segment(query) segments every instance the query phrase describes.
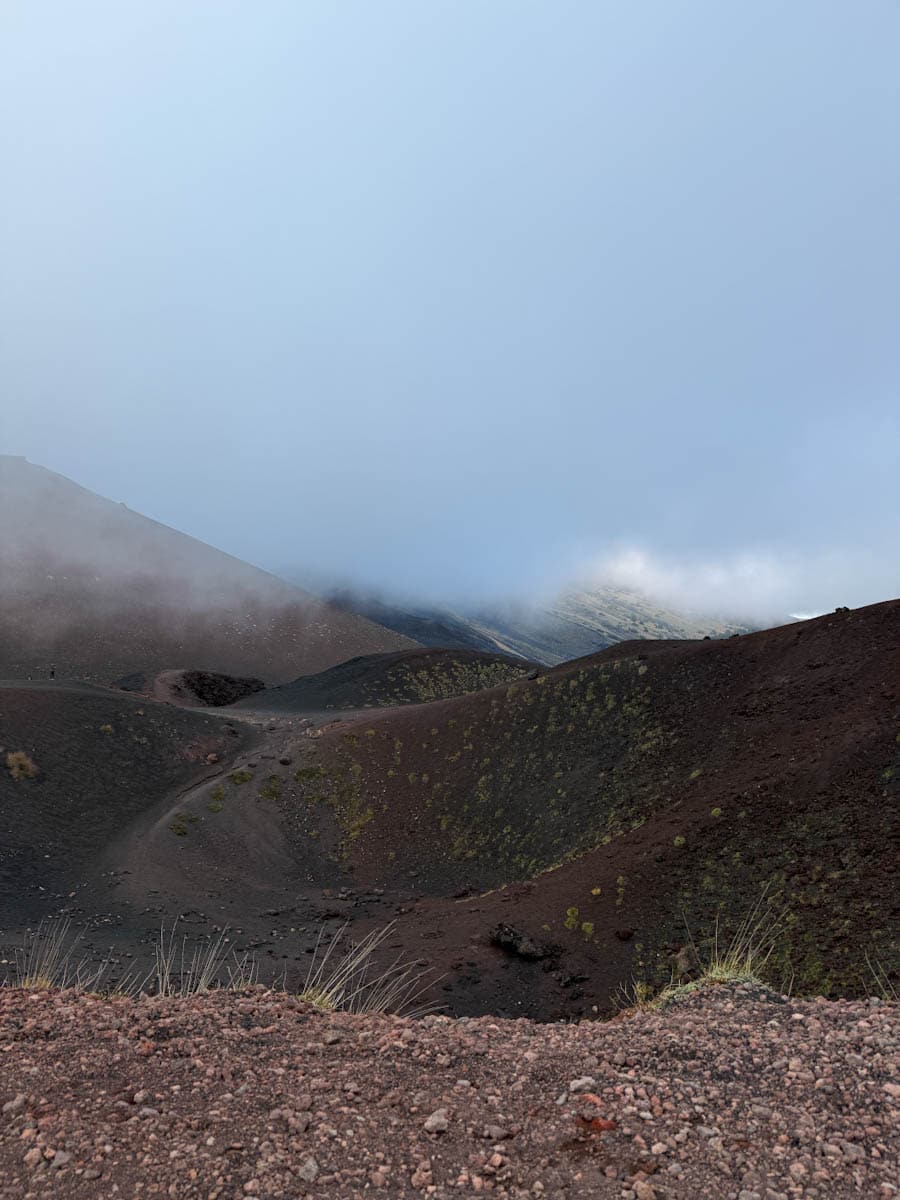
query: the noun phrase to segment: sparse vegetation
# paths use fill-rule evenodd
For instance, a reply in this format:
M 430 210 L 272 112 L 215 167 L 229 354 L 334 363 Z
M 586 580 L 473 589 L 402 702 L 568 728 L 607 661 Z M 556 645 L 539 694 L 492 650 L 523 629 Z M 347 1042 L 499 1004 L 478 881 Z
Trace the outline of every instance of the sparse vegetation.
M 469 662 L 453 661 L 416 671 L 408 671 L 408 687 L 414 699 L 420 703 L 449 698 L 497 686 L 523 677 L 526 671 L 517 665 L 500 661 L 475 661 Z
M 256 982 L 259 968 L 251 955 L 238 956 L 231 950 L 227 929 L 222 930 L 218 935 L 197 946 L 188 954 L 186 939 L 177 944 L 175 938 L 176 922 L 168 933 L 162 925 L 155 949 L 155 967 L 150 977 L 155 981 L 155 995 L 184 997 L 202 994 L 223 987 L 233 990 L 243 990 Z
M 58 921 L 42 922 L 37 929 L 26 934 L 23 946 L 15 955 L 14 985 L 29 990 L 47 990 L 54 986 L 64 987 L 69 985 L 77 970 L 72 963 L 76 945 L 70 938 L 70 920 L 66 918 Z
M 232 772 L 229 776 L 231 783 L 238 786 L 251 781 L 253 776 L 251 771 L 244 769 L 240 769 Z
M 369 933 L 356 943 L 343 941 L 348 926 L 341 927 L 323 951 L 324 931 L 320 931 L 313 957 L 300 998 L 322 1011 L 345 1011 L 359 1013 L 389 1013 L 408 1016 L 419 1016 L 435 1011 L 438 1006 L 422 1002 L 423 994 L 434 981 L 432 971 L 417 969 L 418 964 L 405 962 L 398 956 L 388 968 L 376 968 L 375 956 L 392 932 L 395 922 Z
M 872 959 L 867 954 L 866 959 L 874 986 L 875 994 L 886 1002 L 900 1002 L 900 993 L 882 963 Z
M 769 987 L 768 971 L 785 918 L 784 912 L 769 903 L 770 888 L 766 885 L 759 898 L 740 923 L 731 938 L 726 940 L 722 935 L 720 920 L 718 915 L 706 954 L 701 954 L 688 929 L 689 946 L 699 966 L 695 978 L 684 982 L 672 981 L 656 992 L 648 981 L 635 981 L 630 988 L 620 992 L 620 1007 L 637 1009 L 658 1008 L 704 987 L 733 983 L 748 983 Z
M 169 932 L 162 926 L 154 950 L 154 966 L 143 975 L 131 972 L 115 980 L 110 979 L 113 963 L 109 956 L 98 963 L 91 964 L 86 955 L 77 957 L 81 935 L 73 934 L 69 917 L 45 922 L 27 934 L 22 947 L 15 955 L 14 971 L 8 985 L 30 990 L 43 990 L 71 988 L 95 994 L 137 997 L 144 994 L 178 997 L 200 994 L 221 987 L 241 991 L 257 982 L 258 972 L 256 961 L 249 954 L 238 955 L 230 947 L 227 929 L 188 950 L 186 939 L 176 942 L 176 921 Z
M 281 778 L 276 774 L 271 774 L 260 789 L 260 796 L 266 799 L 276 800 L 280 797 L 281 791 Z
M 24 750 L 7 752 L 6 757 L 6 766 L 14 781 L 32 780 L 38 777 L 40 769 L 31 757 Z
M 189 831 L 190 826 L 198 823 L 199 819 L 197 815 L 180 812 L 176 814 L 170 826 L 173 833 L 180 837 L 186 836 Z

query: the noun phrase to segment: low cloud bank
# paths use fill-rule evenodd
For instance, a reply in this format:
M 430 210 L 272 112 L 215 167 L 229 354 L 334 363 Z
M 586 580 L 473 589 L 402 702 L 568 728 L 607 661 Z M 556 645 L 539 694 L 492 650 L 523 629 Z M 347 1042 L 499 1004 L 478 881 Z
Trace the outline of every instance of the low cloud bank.
M 758 623 L 770 623 L 793 618 L 804 619 L 829 611 L 840 605 L 858 606 L 894 598 L 900 593 L 900 572 L 893 563 L 888 567 L 873 556 L 855 551 L 823 553 L 807 556 L 770 552 L 745 552 L 728 558 L 675 561 L 639 548 L 623 548 L 591 564 L 584 577 L 591 584 L 630 588 L 686 613 L 725 617 Z

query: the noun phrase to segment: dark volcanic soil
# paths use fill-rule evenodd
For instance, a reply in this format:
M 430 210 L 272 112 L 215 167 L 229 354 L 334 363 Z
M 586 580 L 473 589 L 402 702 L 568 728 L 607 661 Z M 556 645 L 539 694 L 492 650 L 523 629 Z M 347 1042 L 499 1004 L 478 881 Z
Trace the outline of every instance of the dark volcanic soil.
M 157 700 L 188 707 L 225 707 L 265 690 L 265 682 L 259 678 L 238 677 L 222 673 L 188 669 L 170 669 L 151 677 L 141 673 L 134 673 L 113 682 L 113 687 L 129 692 L 139 693 Z
M 311 745 L 295 775 L 301 791 L 282 790 L 285 827 L 294 845 L 307 845 L 312 834 L 331 838 L 358 885 L 371 886 L 389 874 L 423 896 L 413 923 L 453 961 L 469 959 L 466 947 L 503 921 L 549 949 L 540 964 L 507 956 L 507 973 L 529 971 L 539 992 L 542 974 L 570 980 L 565 1011 L 578 1013 L 575 997 L 607 996 L 632 976 L 666 982 L 686 948 L 686 925 L 701 944 L 712 936 L 717 911 L 731 929 L 766 887 L 785 915 L 778 956 L 770 964 L 802 991 L 863 994 L 870 980 L 866 957 L 898 967 L 898 801 L 900 797 L 900 601 L 723 641 L 626 644 L 512 685 L 432 704 L 378 713 L 328 730 Z
M 722 642 L 633 643 L 531 678 L 446 700 L 342 711 L 187 710 L 87 686 L 9 685 L 0 691 L 0 745 L 28 753 L 40 769 L 36 778 L 14 780 L 0 759 L 0 802 L 6 831 L 0 845 L 0 958 L 10 958 L 26 924 L 57 913 L 69 914 L 95 962 L 113 945 L 120 970 L 149 965 L 160 924 L 177 916 L 190 939 L 228 925 L 235 948 L 255 953 L 263 978 L 302 982 L 320 928 L 329 935 L 349 920 L 356 935 L 396 920 L 388 950 L 421 961 L 441 976 L 432 994 L 452 1014 L 570 1018 L 615 1010 L 621 988 L 636 979 L 659 985 L 694 969 L 691 936 L 703 954 L 716 929 L 727 939 L 764 889 L 783 917 L 771 977 L 803 993 L 866 995 L 872 986 L 870 959 L 897 982 L 897 788 L 900 772 L 900 606 L 895 602 Z M 350 681 L 388 680 L 383 658 L 346 667 Z
M 172 808 L 179 796 L 207 778 L 217 776 L 229 761 L 259 740 L 256 729 L 78 682 L 60 681 L 52 683 L 0 682 L 0 929 L 43 916 L 74 892 L 99 884 L 98 859 L 121 831 L 161 801 Z M 33 778 L 15 779 L 7 766 L 7 754 L 26 753 L 36 769 Z
M 471 651 L 421 649 L 357 657 L 325 671 L 302 677 L 292 682 L 243 699 L 237 707 L 258 712 L 299 713 L 332 709 L 363 709 L 422 703 L 464 695 L 524 678 L 536 670 L 535 665 L 509 656 Z
M 565 1198 L 573 1200 L 816 1200 L 891 1200 L 900 1182 L 900 1084 L 897 1077 L 900 1018 L 896 1005 L 788 1002 L 758 989 L 722 988 L 695 994 L 666 1011 L 607 1023 L 543 1026 L 527 1022 L 422 1020 L 318 1014 L 292 998 L 260 992 L 212 995 L 191 1000 L 108 1001 L 67 993 L 0 992 L 0 1197 L 176 1197 L 180 1200 L 365 1196 Z

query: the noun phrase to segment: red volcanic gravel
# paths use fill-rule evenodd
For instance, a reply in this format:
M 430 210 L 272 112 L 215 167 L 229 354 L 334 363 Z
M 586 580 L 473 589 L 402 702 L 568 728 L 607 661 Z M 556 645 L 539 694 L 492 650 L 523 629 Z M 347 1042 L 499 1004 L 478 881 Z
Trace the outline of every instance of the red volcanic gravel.
M 260 989 L 181 1000 L 103 999 L 67 992 L 0 991 L 0 1198 L 14 1200 L 42 1197 L 162 1197 L 243 1200 L 248 1197 L 456 1197 L 491 1193 L 496 1197 L 755 1200 L 896 1196 L 900 1187 L 900 1084 L 897 1079 L 900 1015 L 897 1006 L 867 1002 L 791 1002 L 750 987 L 724 987 L 692 994 L 663 1012 L 569 1025 L 433 1016 L 421 1020 L 318 1014 L 294 998 Z

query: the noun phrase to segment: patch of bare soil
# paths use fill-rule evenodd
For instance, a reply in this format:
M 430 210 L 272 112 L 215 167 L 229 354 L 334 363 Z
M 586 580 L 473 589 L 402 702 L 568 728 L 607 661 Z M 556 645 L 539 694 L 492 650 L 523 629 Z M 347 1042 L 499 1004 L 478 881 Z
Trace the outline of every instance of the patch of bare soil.
M 244 1200 L 248 1197 L 449 1197 L 464 1196 L 637 1200 L 709 1197 L 718 1200 L 841 1200 L 852 1197 L 886 1200 L 897 1194 L 900 1146 L 897 1006 L 862 1002 L 797 1002 L 745 985 L 698 992 L 666 1010 L 605 1023 L 543 1026 L 526 1021 L 411 1019 L 317 1013 L 293 997 L 259 990 L 182 1000 L 107 1000 L 69 993 L 0 991 L 0 1197 L 163 1197 Z

